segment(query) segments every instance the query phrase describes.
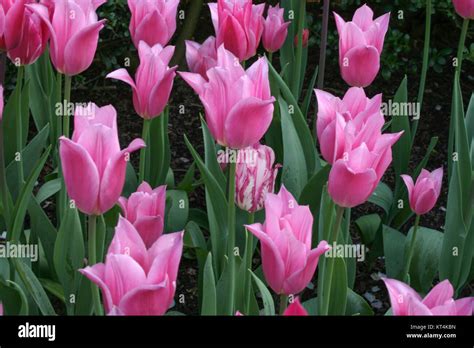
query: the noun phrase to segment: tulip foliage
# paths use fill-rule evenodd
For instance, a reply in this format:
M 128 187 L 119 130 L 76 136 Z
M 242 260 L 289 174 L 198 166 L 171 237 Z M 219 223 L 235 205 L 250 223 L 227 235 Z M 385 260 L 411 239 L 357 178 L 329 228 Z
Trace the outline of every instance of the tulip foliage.
M 379 76 L 386 34 L 390 29 L 390 13 L 376 15 L 367 4 L 358 8 L 350 19 L 335 13 L 332 24 L 338 30 L 340 78 L 347 84 L 343 94 L 330 88 L 331 81 L 324 81 L 324 64 L 308 73 L 309 34 L 306 1 L 281 0 L 276 7 L 247 0 L 221 0 L 208 4 L 214 33 L 202 43 L 188 40 L 175 44 L 185 46 L 187 67 L 174 65 L 175 46 L 170 45 L 177 30 L 178 0 L 127 0 L 131 18 L 129 30 L 139 64 L 135 72 L 127 66 L 107 74 L 107 78 L 119 81 L 116 88 L 131 87 L 136 120 L 143 128 L 142 136 L 126 146 L 120 145 L 121 119 L 113 104 L 97 106 L 93 101 L 71 106 L 73 78 L 91 67 L 107 18 L 99 19 L 98 10 L 107 0 L 0 0 L 0 52 L 10 59 L 17 75 L 16 86 L 3 103 L 4 87 L 0 87 L 0 236 L 5 245 L 29 244 L 38 248 L 37 257 L 0 257 L 0 315 L 173 315 L 187 296 L 181 293 L 181 259 L 192 259 L 198 270 L 198 312 L 203 315 L 371 315 L 375 312 L 356 289 L 357 257 L 346 250 L 361 250 L 369 269 L 377 258 L 385 260 L 381 283 L 391 303 L 391 315 L 473 315 L 473 297 L 464 296 L 466 287 L 474 280 L 474 97 L 466 110 L 461 93 L 463 49 L 474 8 L 473 0 L 452 0 L 463 22 L 454 78 L 447 167 L 427 171 L 438 138 L 434 136 L 429 144 L 416 144 L 418 123 L 423 119 L 423 99 L 429 64 L 432 0 L 426 0 L 426 33 L 416 113 L 386 114 L 383 105 L 409 105 L 408 78 L 392 82 L 400 85 L 392 99 L 366 91 Z M 200 98 L 203 152 L 197 151 L 198 140 L 185 136 L 185 142 L 193 161 L 181 182 L 175 182 L 168 132 L 174 82 L 180 78 Z M 443 178 L 448 180 L 448 200 L 443 231 L 423 227 L 421 217 L 434 209 L 443 190 Z M 378 213 L 362 215 L 354 211 L 367 202 L 378 207 Z M 419 164 L 411 161 L 415 144 L 427 149 Z M 204 194 L 200 204 L 188 198 L 198 189 Z M 320 61 L 325 61 L 324 39 Z

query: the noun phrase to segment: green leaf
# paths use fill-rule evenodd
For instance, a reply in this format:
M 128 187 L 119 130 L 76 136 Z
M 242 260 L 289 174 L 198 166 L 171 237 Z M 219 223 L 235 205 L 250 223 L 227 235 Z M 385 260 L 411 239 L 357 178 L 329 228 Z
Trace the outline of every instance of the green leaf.
M 53 295 L 62 302 L 65 303 L 64 291 L 62 287 L 59 283 L 52 281 L 49 279 L 44 279 L 40 278 L 39 280 L 42 285 L 47 291 Z
M 273 298 L 267 287 L 265 285 L 254 273 L 249 270 L 253 278 L 253 279 L 259 290 L 261 295 L 264 307 L 264 315 L 269 316 L 271 316 L 275 315 L 275 307 L 274 303 Z
M 178 190 L 182 190 L 187 192 L 190 193 L 194 191 L 193 183 L 194 185 L 196 166 L 194 162 L 193 162 L 186 172 L 186 173 L 183 179 L 177 187 Z
M 185 191 L 172 190 L 168 190 L 166 193 L 167 197 L 166 202 L 165 231 L 170 232 L 182 231 L 186 225 L 188 220 L 189 212 L 189 207 L 188 196 Z
M 51 316 L 56 314 L 41 284 L 34 274 L 31 269 L 24 264 L 20 259 L 12 259 L 12 263 L 13 263 L 17 272 L 29 293 L 32 297 L 43 315 Z
M 375 238 L 381 224 L 382 220 L 378 214 L 372 214 L 368 215 L 365 215 L 359 218 L 355 222 L 358 228 L 361 235 L 362 241 L 363 244 L 369 246 L 375 241 Z
M 383 228 L 383 240 L 385 260 L 386 273 L 389 278 L 399 278 L 403 270 L 404 262 L 404 249 L 406 236 L 400 232 L 394 229 L 384 225 Z
M 171 161 L 171 156 L 169 140 L 168 122 L 169 118 L 169 111 L 167 107 L 162 115 L 154 119 L 153 120 L 150 129 L 150 144 L 149 155 L 152 160 L 148 163 L 151 165 L 150 172 L 151 170 L 151 181 L 154 187 L 165 184 Z
M 57 178 L 49 181 L 44 184 L 39 190 L 36 196 L 36 201 L 37 199 L 38 204 L 40 204 L 60 191 L 61 187 L 61 179 Z
M 203 288 L 203 297 L 201 311 L 201 315 L 217 315 L 217 303 L 216 286 L 213 268 L 212 267 L 212 255 L 213 254 L 209 253 L 204 267 Z
M 427 293 L 432 287 L 433 282 L 438 270 L 439 261 L 443 236 L 441 232 L 423 227 L 419 227 L 417 233 L 414 249 L 413 257 L 411 263 L 409 272 L 411 281 L 410 285 L 420 293 Z M 412 239 L 413 231 L 413 226 L 409 232 L 405 241 L 405 251 L 404 255 L 408 255 L 408 250 Z
M 305 160 L 303 148 L 292 120 L 289 114 L 288 106 L 284 100 L 280 97 L 279 101 L 281 117 L 284 151 L 284 161 L 282 173 L 282 181 L 285 186 L 295 197 L 299 197 L 308 180 L 308 171 Z
M 129 197 L 132 193 L 136 192 L 138 185 L 138 179 L 134 168 L 131 162 L 127 162 L 126 173 L 126 175 L 124 187 L 122 192 L 122 196 L 127 197 Z
M 0 278 L 0 301 L 4 308 L 5 315 L 28 315 L 28 301 L 24 292 L 20 286 L 16 283 L 12 281 Z
M 303 115 L 307 115 L 309 111 L 311 100 L 314 94 L 314 89 L 318 75 L 319 69 L 319 67 L 316 67 L 306 93 L 306 95 L 303 103 L 302 110 Z
M 346 264 L 343 258 L 336 257 L 334 260 L 334 266 L 332 279 L 330 293 L 330 297 L 328 315 L 344 315 L 346 312 L 348 285 Z M 325 282 L 327 279 L 325 276 Z
M 381 182 L 380 182 L 373 194 L 372 194 L 368 200 L 370 202 L 382 208 L 386 213 L 387 214 L 389 214 L 391 208 L 393 203 L 393 194 L 390 188 L 385 183 Z
M 372 309 L 365 299 L 350 289 L 348 289 L 347 294 L 347 304 L 346 311 L 345 315 L 350 316 L 357 316 L 361 315 L 366 316 L 371 316 L 375 314 Z
M 37 179 L 38 179 L 39 175 L 42 170 L 50 152 L 51 147 L 50 145 L 37 162 L 34 169 L 23 186 L 22 190 L 19 197 L 14 209 L 15 214 L 14 215 L 11 229 L 10 240 L 14 242 L 19 241 L 21 232 L 29 201 L 32 196 L 32 192 Z

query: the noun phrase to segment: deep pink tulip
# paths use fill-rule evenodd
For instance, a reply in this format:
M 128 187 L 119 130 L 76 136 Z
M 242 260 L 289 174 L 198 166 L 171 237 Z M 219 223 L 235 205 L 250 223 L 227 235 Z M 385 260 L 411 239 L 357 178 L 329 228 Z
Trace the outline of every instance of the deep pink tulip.
M 271 95 L 268 73 L 268 65 L 265 58 L 259 58 L 246 72 L 242 67 L 235 56 L 221 45 L 218 49 L 217 66 L 207 71 L 208 82 L 199 74 L 180 72 L 181 76 L 195 91 L 200 97 L 206 111 L 206 118 L 210 131 L 215 139 L 220 145 L 238 149 L 254 145 L 259 142 L 271 124 L 274 108 L 273 104 L 275 100 Z
M 139 234 L 130 222 L 121 217 L 112 242 L 107 254 L 105 264 L 100 263 L 79 271 L 99 286 L 103 294 L 105 311 L 109 315 L 164 315 L 172 304 L 176 288 L 176 280 L 183 247 L 183 232 L 165 234 L 154 243 L 151 248 L 147 249 Z
M 217 52 L 216 41 L 215 37 L 211 36 L 201 45 L 196 42 L 192 41 L 186 41 L 186 58 L 188 66 L 190 72 L 200 74 L 203 78 L 207 80 L 207 71 L 216 66 L 217 64 Z
M 304 48 L 308 47 L 310 33 L 309 29 L 304 29 L 303 32 L 302 43 L 302 47 Z M 299 44 L 299 37 L 297 33 L 294 38 L 294 45 L 296 48 Z
M 90 104 L 87 108 L 77 107 L 74 119 L 75 125 L 72 140 L 64 137 L 60 137 L 60 154 L 63 173 L 68 194 L 80 211 L 90 215 L 99 215 L 111 209 L 117 202 L 122 192 L 125 180 L 127 162 L 131 153 L 145 146 L 143 139 L 136 139 L 124 150 L 120 150 L 116 118 L 116 111 L 112 106 L 98 107 L 94 104 Z
M 372 195 L 385 172 L 392 161 L 392 147 L 401 137 L 402 133 L 394 134 L 381 134 L 374 130 L 373 124 L 369 123 L 359 135 L 354 140 L 346 133 L 346 146 L 343 156 L 335 162 L 331 170 L 329 177 L 328 191 L 333 200 L 341 207 L 351 208 L 359 205 L 363 203 Z M 375 134 L 370 134 L 372 129 Z
M 367 5 L 363 5 L 354 14 L 352 21 L 346 23 L 339 15 L 335 13 L 336 24 L 339 34 L 339 61 L 342 77 L 350 86 L 363 87 L 369 86 L 373 82 L 377 75 L 380 68 L 380 58 L 383 48 L 385 36 L 387 32 L 390 19 L 390 14 L 388 13 L 374 20 L 373 17 L 373 12 Z
M 263 33 L 264 25 L 264 20 L 263 13 L 265 8 L 265 4 L 253 5 L 251 0 L 218 0 L 218 3 L 209 3 L 213 24 L 215 29 L 217 41 L 217 46 L 224 44 L 225 48 L 231 52 L 242 61 L 247 60 L 255 55 Z
M 131 20 L 129 28 L 134 45 L 138 48 L 140 41 L 144 41 L 150 46 L 154 46 L 158 44 L 165 46 L 169 43 L 176 30 L 176 21 L 177 9 L 179 4 L 179 0 L 128 0 L 128 4 L 131 14 Z
M 275 180 L 278 173 L 279 165 L 274 166 L 275 158 L 274 152 L 270 147 L 256 143 L 255 145 L 238 151 L 238 162 L 236 166 L 236 204 L 243 210 L 253 213 L 262 209 L 268 193 L 274 193 Z
M 408 191 L 411 210 L 418 215 L 422 215 L 427 213 L 432 210 L 439 197 L 441 190 L 443 175 L 443 168 L 439 168 L 431 173 L 423 168 L 415 184 L 410 176 L 406 175 L 401 175 L 404 181 Z
M 148 183 L 144 182 L 138 187 L 137 191 L 131 195 L 129 199 L 121 197 L 118 202 L 122 210 L 123 216 L 134 225 L 147 247 L 151 247 L 156 240 L 161 236 L 163 232 L 166 201 L 166 186 L 161 186 L 153 190 Z
M 474 19 L 474 0 L 453 0 L 453 2 L 456 12 L 462 17 L 466 19 Z
M 92 63 L 94 58 L 98 43 L 99 35 L 100 30 L 104 27 L 105 20 L 98 21 L 96 11 L 99 6 L 106 2 L 106 0 L 54 0 L 54 9 L 52 15 L 45 14 L 45 6 L 38 4 L 27 5 L 29 8 L 36 12 L 48 27 L 51 35 L 50 50 L 51 60 L 57 71 L 66 75 L 71 76 L 77 75 L 87 70 Z
M 169 100 L 174 81 L 176 67 L 169 68 L 168 65 L 174 53 L 174 46 L 168 46 L 164 48 L 158 44 L 152 47 L 148 46 L 144 41 L 141 41 L 139 47 L 140 64 L 137 70 L 134 81 L 125 69 L 120 69 L 111 73 L 106 77 L 122 81 L 130 85 L 133 91 L 133 99 L 134 107 L 138 115 L 145 119 L 152 119 L 160 115 L 164 110 Z
M 454 293 L 454 289 L 448 280 L 444 280 L 438 284 L 422 299 L 418 293 L 405 283 L 394 279 L 383 279 L 388 290 L 392 307 L 392 313 L 396 316 L 422 316 L 427 315 L 460 316 L 473 316 L 474 297 L 470 297 L 457 300 L 453 299 Z
M 265 20 L 264 24 L 264 28 L 262 40 L 264 48 L 269 52 L 273 53 L 281 49 L 287 37 L 288 33 L 288 28 L 291 23 L 289 22 L 284 22 L 284 9 L 280 8 L 278 4 L 274 7 L 270 6 L 268 10 L 267 18 Z
M 35 0 L 18 0 L 14 2 L 4 0 L 0 12 L 0 32 L 2 32 L 4 40 L 2 45 L 11 61 L 18 66 L 23 65 L 29 65 L 35 62 L 45 50 L 49 37 L 48 29 L 37 14 L 27 7 L 27 4 L 35 3 Z M 39 5 L 38 10 L 44 15 L 48 14 L 46 7 Z
M 265 209 L 266 219 L 264 224 L 257 223 L 252 225 L 246 225 L 246 228 L 260 240 L 261 244 L 263 271 L 268 284 L 276 293 L 290 295 L 297 294 L 304 290 L 314 275 L 320 256 L 330 249 L 327 241 L 321 241 L 317 248 L 311 250 L 312 237 L 313 217 L 308 206 L 299 206 L 294 197 L 282 186 L 281 190 L 278 195 L 269 193 L 265 202 Z
M 4 36 L 5 32 L 5 26 L 6 16 L 10 8 L 13 4 L 15 0 L 0 0 L 0 51 L 6 51 L 5 40 Z
M 294 302 L 289 305 L 285 311 L 284 310 L 283 316 L 307 316 L 309 315 L 305 308 L 302 305 L 298 297 L 294 300 Z
M 317 127 L 317 135 L 319 140 L 322 156 L 328 163 L 332 164 L 343 156 L 345 149 L 345 133 L 346 128 L 351 128 L 353 133 L 360 133 L 368 122 L 377 123 L 377 128 L 382 129 L 384 122 L 384 118 L 381 111 L 382 95 L 380 94 L 369 100 L 362 88 L 353 87 L 348 90 L 342 100 L 341 99 L 321 90 L 315 90 L 318 104 Z

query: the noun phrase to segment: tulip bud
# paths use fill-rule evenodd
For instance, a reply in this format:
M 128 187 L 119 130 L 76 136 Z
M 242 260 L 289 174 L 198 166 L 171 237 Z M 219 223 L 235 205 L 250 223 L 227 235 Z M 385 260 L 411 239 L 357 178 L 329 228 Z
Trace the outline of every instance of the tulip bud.
M 385 36 L 388 29 L 390 14 L 388 13 L 374 20 L 373 19 L 373 12 L 367 5 L 363 5 L 355 13 L 351 22 L 345 22 L 339 15 L 335 13 L 336 22 L 339 35 L 339 61 L 342 77 L 349 86 L 364 87 L 368 86 L 373 82 L 377 75 L 380 68 L 380 58 L 383 48 Z
M 164 48 L 158 44 L 152 47 L 148 46 L 145 41 L 141 41 L 139 47 L 140 64 L 137 70 L 134 81 L 125 69 L 119 69 L 107 75 L 107 78 L 117 79 L 126 83 L 132 87 L 134 108 L 138 115 L 145 119 L 152 119 L 160 115 L 164 110 L 169 100 L 174 80 L 176 67 L 171 68 L 167 67 L 174 53 L 174 46 L 168 46 Z
M 474 0 L 453 0 L 453 3 L 456 11 L 459 15 L 465 19 L 474 19 Z
M 263 33 L 264 25 L 263 13 L 265 8 L 265 4 L 253 5 L 251 0 L 218 0 L 218 3 L 209 3 L 213 24 L 216 32 L 217 46 L 224 45 L 226 49 L 233 53 L 241 62 L 253 57 L 256 53 Z
M 199 96 L 205 108 L 207 121 L 210 131 L 214 138 L 220 145 L 236 149 L 241 149 L 258 143 L 269 128 L 273 115 L 273 104 L 275 100 L 271 95 L 268 74 L 268 64 L 265 58 L 259 58 L 246 72 L 236 57 L 223 46 L 219 46 L 217 54 L 217 66 L 207 71 L 208 81 L 199 74 L 181 72 L 180 76 L 192 87 Z
M 407 187 L 409 198 L 410 206 L 413 212 L 414 212 L 418 215 L 422 215 L 427 213 L 432 210 L 439 197 L 441 190 L 443 175 L 443 168 L 439 168 L 431 173 L 423 168 L 415 184 L 410 176 L 406 175 L 401 175 Z
M 143 139 L 136 139 L 124 150 L 120 150 L 116 119 L 116 111 L 112 106 L 108 106 L 100 108 L 91 103 L 87 108 L 77 107 L 74 119 L 75 124 L 72 140 L 64 137 L 60 137 L 60 155 L 63 174 L 68 195 L 80 211 L 89 215 L 100 215 L 111 209 L 117 202 L 122 192 L 125 183 L 126 167 L 131 153 L 145 146 Z
M 145 41 L 148 46 L 152 47 L 158 44 L 165 46 L 169 43 L 176 30 L 176 21 L 177 9 L 179 4 L 179 0 L 128 0 L 128 4 L 131 14 L 131 20 L 129 28 L 133 42 L 137 49 L 141 41 Z
M 265 221 L 264 225 L 257 223 L 245 227 L 260 240 L 263 270 L 268 285 L 278 294 L 295 295 L 304 290 L 314 275 L 320 256 L 330 249 L 327 241 L 321 241 L 316 249 L 311 249 L 313 219 L 309 206 L 300 206 L 292 195 L 282 186 L 281 190 L 278 195 L 274 194 L 268 194 L 265 203 Z
M 273 193 L 274 189 L 275 181 L 280 165 L 274 166 L 275 158 L 274 152 L 270 147 L 258 144 L 251 147 L 239 150 L 238 158 L 245 158 L 237 163 L 236 170 L 236 204 L 243 210 L 253 213 L 262 209 L 264 205 L 265 200 L 268 193 Z
M 310 33 L 309 29 L 305 29 L 303 30 L 302 43 L 302 47 L 304 48 L 308 47 L 309 37 Z M 294 41 L 294 45 L 296 48 L 299 44 L 299 36 L 297 35 L 295 35 Z
M 119 200 L 119 204 L 126 219 L 133 224 L 143 240 L 146 246 L 149 247 L 161 236 L 163 232 L 166 200 L 166 186 L 161 186 L 153 190 L 148 183 L 144 182 L 138 187 L 137 191 L 131 195 L 129 199 L 122 197 Z
M 287 37 L 288 33 L 288 28 L 291 22 L 284 22 L 284 9 L 280 9 L 278 3 L 276 7 L 269 6 L 267 17 L 264 23 L 263 39 L 262 39 L 264 47 L 267 51 L 272 53 L 280 50 L 284 43 Z

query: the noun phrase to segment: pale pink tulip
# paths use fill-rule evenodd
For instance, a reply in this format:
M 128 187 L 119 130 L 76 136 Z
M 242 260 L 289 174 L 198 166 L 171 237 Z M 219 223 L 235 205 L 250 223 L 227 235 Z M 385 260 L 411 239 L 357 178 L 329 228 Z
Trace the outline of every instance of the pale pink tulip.
M 441 190 L 443 175 L 443 168 L 439 168 L 431 173 L 423 168 L 415 184 L 410 176 L 406 175 L 401 175 L 407 187 L 411 210 L 418 215 L 422 215 L 427 213 L 432 210 L 439 197 Z
M 318 104 L 317 127 L 317 134 L 319 141 L 322 156 L 328 163 L 332 164 L 343 156 L 345 148 L 345 133 L 346 127 L 353 129 L 353 133 L 360 133 L 365 126 L 369 122 L 377 124 L 377 128 L 382 129 L 384 122 L 384 118 L 381 111 L 382 95 L 380 94 L 369 100 L 362 88 L 353 87 L 348 90 L 342 100 L 341 99 L 321 90 L 315 90 Z
M 156 240 L 161 236 L 163 232 L 166 201 L 166 186 L 161 186 L 153 190 L 148 183 L 144 182 L 138 187 L 137 191 L 131 195 L 129 199 L 121 197 L 118 202 L 122 210 L 123 216 L 134 225 L 147 247 L 151 247 Z
M 267 18 L 265 20 L 264 24 L 264 28 L 262 40 L 264 48 L 269 52 L 273 53 L 281 49 L 287 37 L 288 33 L 288 28 L 291 23 L 289 22 L 284 22 L 284 9 L 280 8 L 278 4 L 274 7 L 270 6 L 268 10 Z
M 236 57 L 222 46 L 218 47 L 217 66 L 207 71 L 208 82 L 199 74 L 180 72 L 181 76 L 195 91 L 200 97 L 206 112 L 206 118 L 210 131 L 214 138 L 220 145 L 238 149 L 247 147 L 259 142 L 271 124 L 274 108 L 273 104 L 275 100 L 271 95 L 268 73 L 268 65 L 265 58 L 259 58 L 246 72 Z
M 154 46 L 158 44 L 165 46 L 169 43 L 176 30 L 176 21 L 177 9 L 179 4 L 179 0 L 128 0 L 128 4 L 131 14 L 131 20 L 129 28 L 134 45 L 138 48 L 141 40 L 145 42 L 150 46 Z
M 298 297 L 294 300 L 294 302 L 289 305 L 285 311 L 284 310 L 283 316 L 307 316 L 309 315 L 305 308 L 302 305 Z
M 339 61 L 342 77 L 350 86 L 365 87 L 371 84 L 376 77 L 380 68 L 380 58 L 383 48 L 385 36 L 387 32 L 390 19 L 390 14 L 388 13 L 374 20 L 373 17 L 373 12 L 367 5 L 363 5 L 354 14 L 352 21 L 346 23 L 339 15 L 335 13 L 336 24 L 339 34 Z
M 474 19 L 474 0 L 453 0 L 453 2 L 456 12 L 462 17 L 466 19 Z
M 183 232 L 166 234 L 161 237 L 147 250 L 140 236 L 131 223 L 122 217 L 116 229 L 116 233 L 107 254 L 105 263 L 100 263 L 79 271 L 100 287 L 103 295 L 105 311 L 109 315 L 164 315 L 172 304 L 176 288 L 176 280 L 183 247 Z
M 314 275 L 320 256 L 330 249 L 327 241 L 321 241 L 317 248 L 311 250 L 313 219 L 309 206 L 299 206 L 294 197 L 282 186 L 281 190 L 278 195 L 269 193 L 265 202 L 265 211 L 266 217 L 264 225 L 257 223 L 245 227 L 260 240 L 263 271 L 268 284 L 276 293 L 290 295 L 297 294 L 304 290 Z
M 217 52 L 216 41 L 215 37 L 211 36 L 201 45 L 196 42 L 192 41 L 186 41 L 186 58 L 188 66 L 190 72 L 200 74 L 203 78 L 207 80 L 207 71 L 216 66 L 217 64 Z
M 160 115 L 164 110 L 169 100 L 174 81 L 175 73 L 177 67 L 169 68 L 168 65 L 174 53 L 174 46 L 168 46 L 164 48 L 158 44 L 152 47 L 149 46 L 142 40 L 139 45 L 139 50 L 140 64 L 137 70 L 134 81 L 125 69 L 120 69 L 111 73 L 106 77 L 119 80 L 128 84 L 132 87 L 134 108 L 138 115 L 145 119 L 152 119 Z
M 49 37 L 48 29 L 37 14 L 27 7 L 27 4 L 35 3 L 35 0 L 18 0 L 12 3 L 8 0 L 4 0 L 0 12 L 0 32 L 2 33 L 4 40 L 3 44 L 8 56 L 12 62 L 18 66 L 32 64 L 39 58 L 46 48 Z M 38 9 L 44 15 L 48 14 L 47 9 L 39 4 Z
M 45 6 L 38 4 L 32 4 L 27 6 L 35 12 L 36 12 L 48 27 L 51 35 L 50 50 L 51 60 L 57 71 L 63 74 L 70 76 L 78 75 L 88 69 L 92 63 L 96 52 L 100 31 L 104 26 L 105 20 L 99 21 L 96 12 L 97 8 L 107 0 L 54 0 L 54 9 L 52 15 L 48 15 L 48 11 L 45 11 Z
M 64 137 L 60 137 L 60 155 L 63 173 L 67 191 L 69 196 L 74 202 L 78 209 L 84 213 L 91 215 L 99 215 L 111 209 L 117 202 L 122 192 L 125 180 L 127 162 L 131 153 L 145 146 L 143 139 L 136 139 L 124 150 L 120 150 L 116 118 L 116 111 L 112 106 L 98 107 L 94 104 L 90 104 L 87 108 L 77 107 L 74 119 L 75 125 L 72 140 Z
M 278 173 L 279 165 L 274 166 L 275 158 L 274 152 L 270 147 L 256 143 L 255 145 L 238 151 L 238 161 L 236 167 L 236 204 L 243 210 L 253 213 L 262 209 L 268 193 L 274 193 L 275 180 Z
M 394 134 L 378 134 L 375 126 L 370 122 L 357 137 L 351 139 L 350 133 L 346 132 L 346 145 L 343 156 L 335 162 L 331 170 L 329 177 L 328 191 L 333 200 L 341 207 L 351 208 L 366 202 L 375 190 L 385 172 L 392 161 L 392 147 L 401 137 L 402 133 Z
M 263 13 L 265 8 L 265 4 L 254 5 L 251 0 L 218 0 L 218 3 L 209 3 L 213 24 L 215 29 L 217 41 L 217 46 L 224 44 L 225 48 L 231 52 L 242 61 L 248 60 L 256 54 L 264 29 L 264 20 Z
M 423 316 L 427 315 L 450 316 L 473 316 L 474 297 L 470 297 L 457 300 L 453 299 L 454 293 L 454 289 L 448 280 L 444 280 L 438 284 L 423 298 L 414 290 L 406 284 L 394 279 L 383 279 L 388 290 L 392 307 L 392 313 L 396 316 Z

